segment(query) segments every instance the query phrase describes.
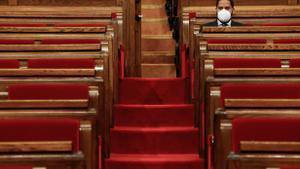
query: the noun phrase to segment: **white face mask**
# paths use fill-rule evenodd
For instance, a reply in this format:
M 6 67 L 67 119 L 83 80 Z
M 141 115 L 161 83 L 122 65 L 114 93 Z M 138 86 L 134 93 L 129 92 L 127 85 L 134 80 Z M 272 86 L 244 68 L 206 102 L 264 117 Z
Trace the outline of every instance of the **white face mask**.
M 228 10 L 224 9 L 220 10 L 217 14 L 217 16 L 218 20 L 222 22 L 222 23 L 226 23 L 230 21 L 231 19 L 231 14 Z

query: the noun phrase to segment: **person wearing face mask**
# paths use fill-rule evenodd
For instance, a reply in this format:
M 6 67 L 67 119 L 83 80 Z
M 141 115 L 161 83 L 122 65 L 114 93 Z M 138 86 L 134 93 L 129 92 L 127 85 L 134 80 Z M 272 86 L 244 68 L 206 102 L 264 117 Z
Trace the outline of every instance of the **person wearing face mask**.
M 210 22 L 203 25 L 206 26 L 217 26 L 224 27 L 238 26 L 242 26 L 242 24 L 238 22 L 236 22 L 232 20 L 232 16 L 234 8 L 234 4 L 233 0 L 217 0 L 216 3 L 217 17 L 216 21 Z

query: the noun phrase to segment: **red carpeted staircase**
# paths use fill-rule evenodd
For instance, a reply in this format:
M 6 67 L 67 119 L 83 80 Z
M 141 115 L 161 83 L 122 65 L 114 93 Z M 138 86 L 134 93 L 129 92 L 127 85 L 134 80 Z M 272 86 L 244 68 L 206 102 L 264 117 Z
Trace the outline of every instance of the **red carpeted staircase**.
M 114 112 L 115 126 L 111 130 L 111 155 L 109 159 L 106 159 L 105 164 L 106 169 L 202 169 L 204 165 L 198 154 L 199 148 L 198 128 L 194 128 L 194 109 L 193 105 L 188 103 L 189 92 L 185 79 L 177 78 L 158 79 L 138 78 L 126 78 L 120 80 L 119 93 L 119 104 L 114 105 Z

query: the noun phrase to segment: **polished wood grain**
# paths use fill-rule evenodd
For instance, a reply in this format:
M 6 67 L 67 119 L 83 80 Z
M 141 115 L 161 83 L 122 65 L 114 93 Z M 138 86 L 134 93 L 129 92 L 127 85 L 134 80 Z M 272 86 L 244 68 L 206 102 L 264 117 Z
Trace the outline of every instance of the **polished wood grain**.
M 0 108 L 84 108 L 88 107 L 88 100 L 1 100 L 0 103 Z
M 24 141 L 20 142 L 0 142 L 0 152 L 4 153 L 9 152 L 13 153 L 14 152 L 71 152 L 72 150 L 72 141 Z
M 242 152 L 249 152 L 253 151 L 258 152 L 256 151 L 263 152 L 299 152 L 300 150 L 300 142 L 292 142 L 294 141 L 289 142 L 271 141 L 241 141 L 240 143 L 240 147 Z

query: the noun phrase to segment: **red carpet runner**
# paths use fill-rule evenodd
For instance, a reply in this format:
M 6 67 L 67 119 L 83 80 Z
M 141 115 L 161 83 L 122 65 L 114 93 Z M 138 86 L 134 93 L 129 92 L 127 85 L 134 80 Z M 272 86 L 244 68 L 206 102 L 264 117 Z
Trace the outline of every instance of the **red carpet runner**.
M 111 129 L 111 157 L 105 161 L 105 165 L 106 169 L 203 169 L 203 160 L 199 158 L 198 151 L 198 128 L 193 128 L 194 120 L 194 110 L 193 105 L 187 103 L 188 97 L 188 89 L 184 79 L 155 79 L 133 78 L 126 78 L 120 81 L 119 98 L 119 104 L 114 106 L 115 127 Z

